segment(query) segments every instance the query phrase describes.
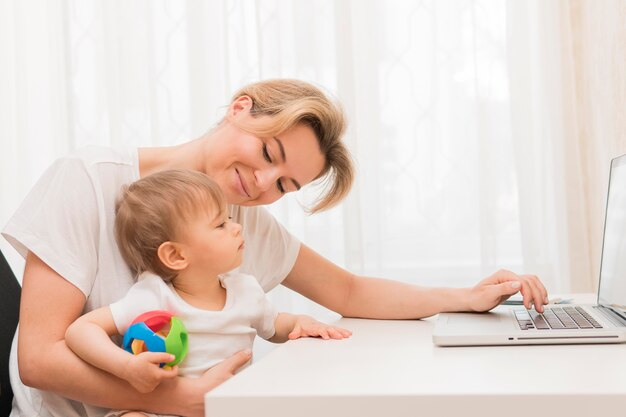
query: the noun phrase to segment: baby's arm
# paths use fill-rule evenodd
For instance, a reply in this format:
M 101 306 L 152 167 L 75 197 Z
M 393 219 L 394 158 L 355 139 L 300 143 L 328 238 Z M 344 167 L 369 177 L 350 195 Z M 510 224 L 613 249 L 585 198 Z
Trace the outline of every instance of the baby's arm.
M 153 391 L 163 379 L 177 377 L 177 367 L 170 369 L 163 369 L 159 367 L 159 363 L 170 362 L 175 359 L 171 354 L 163 352 L 145 352 L 138 355 L 133 355 L 114 344 L 110 336 L 119 334 L 108 306 L 92 311 L 78 318 L 67 330 L 65 337 L 66 344 L 75 354 L 88 363 L 127 381 L 140 392 L 145 393 Z
M 286 313 L 279 313 L 275 321 L 275 335 L 268 340 L 274 343 L 282 343 L 288 340 L 292 340 L 302 337 L 320 337 L 324 339 L 341 339 L 350 337 L 352 333 L 346 329 L 322 323 L 309 316 L 303 315 L 294 315 Z

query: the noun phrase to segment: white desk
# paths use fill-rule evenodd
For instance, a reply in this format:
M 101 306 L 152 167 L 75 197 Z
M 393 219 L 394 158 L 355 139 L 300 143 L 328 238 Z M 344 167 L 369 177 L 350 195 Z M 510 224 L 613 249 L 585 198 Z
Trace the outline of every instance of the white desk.
M 353 331 L 353 336 L 346 340 L 301 339 L 284 344 L 205 396 L 206 417 L 262 416 L 317 417 L 324 415 L 349 417 L 442 416 L 493 416 L 524 417 L 554 413 L 570 416 L 624 415 L 626 408 L 626 345 L 580 345 L 441 348 L 432 345 L 431 334 L 436 317 L 418 321 L 386 321 L 351 319 L 340 319 L 338 324 Z

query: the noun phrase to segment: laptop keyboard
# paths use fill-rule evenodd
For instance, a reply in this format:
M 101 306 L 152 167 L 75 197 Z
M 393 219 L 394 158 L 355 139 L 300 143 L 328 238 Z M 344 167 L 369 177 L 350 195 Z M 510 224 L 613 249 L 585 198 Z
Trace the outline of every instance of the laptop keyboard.
M 535 329 L 539 330 L 556 329 L 584 329 L 603 328 L 600 324 L 580 306 L 572 306 L 568 307 L 561 307 L 545 308 L 543 314 L 534 310 L 515 310 L 515 316 L 521 329 L 524 330 Z

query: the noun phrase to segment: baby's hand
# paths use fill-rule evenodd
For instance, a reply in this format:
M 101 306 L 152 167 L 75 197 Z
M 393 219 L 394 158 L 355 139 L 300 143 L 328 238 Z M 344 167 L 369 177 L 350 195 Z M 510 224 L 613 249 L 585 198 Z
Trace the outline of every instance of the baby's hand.
M 160 368 L 159 363 L 168 363 L 176 359 L 173 355 L 163 352 L 143 352 L 139 354 L 130 356 L 126 367 L 126 371 L 124 377 L 136 390 L 142 393 L 148 393 L 154 390 L 164 379 L 176 377 L 178 372 L 178 367 L 168 368 Z
M 288 338 L 291 340 L 303 337 L 320 337 L 326 340 L 331 339 L 341 339 L 350 337 L 353 334 L 349 330 L 319 322 L 311 317 L 303 315 L 298 315 L 297 319 L 293 330 L 289 333 Z

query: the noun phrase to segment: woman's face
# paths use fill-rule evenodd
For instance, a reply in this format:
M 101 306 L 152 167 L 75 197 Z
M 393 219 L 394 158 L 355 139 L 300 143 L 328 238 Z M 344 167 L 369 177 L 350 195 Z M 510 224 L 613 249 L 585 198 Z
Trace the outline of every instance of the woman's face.
M 229 121 L 233 118 L 244 123 L 251 118 L 249 110 L 252 101 L 247 97 L 242 97 L 231 105 L 228 116 L 216 130 L 204 149 L 204 172 L 219 184 L 229 203 L 246 206 L 270 204 L 289 192 L 294 192 L 315 179 L 322 171 L 325 165 L 325 158 L 321 151 L 316 137 L 312 129 L 306 125 L 297 125 L 275 137 L 258 137 L 242 130 Z

